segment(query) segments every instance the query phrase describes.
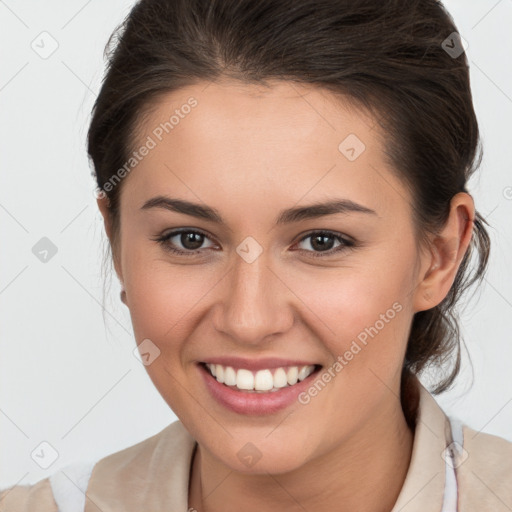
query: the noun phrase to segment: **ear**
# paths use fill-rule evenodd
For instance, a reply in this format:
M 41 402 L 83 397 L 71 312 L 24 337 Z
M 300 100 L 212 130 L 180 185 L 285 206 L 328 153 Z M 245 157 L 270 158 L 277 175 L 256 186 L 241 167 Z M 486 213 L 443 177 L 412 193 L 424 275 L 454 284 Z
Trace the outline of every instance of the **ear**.
M 109 210 L 109 198 L 105 195 L 101 195 L 103 196 L 97 198 L 97 202 L 98 206 L 103 218 L 105 230 L 108 238 L 111 240 L 111 228 Z
M 423 259 L 419 277 L 420 279 L 414 294 L 414 312 L 430 309 L 438 305 L 446 296 L 450 290 L 455 278 L 461 262 L 468 248 L 472 235 L 475 210 L 473 198 L 468 193 L 460 192 L 453 197 L 450 204 L 450 213 L 445 225 L 439 233 L 432 237 L 430 250 Z
M 98 206 L 103 218 L 105 231 L 109 240 L 111 248 L 113 247 L 112 241 L 112 237 L 111 216 L 109 208 L 109 201 L 108 196 L 104 195 L 97 198 L 97 202 Z M 113 255 L 114 268 L 122 286 L 123 286 L 123 281 L 121 265 L 116 256 L 120 255 Z

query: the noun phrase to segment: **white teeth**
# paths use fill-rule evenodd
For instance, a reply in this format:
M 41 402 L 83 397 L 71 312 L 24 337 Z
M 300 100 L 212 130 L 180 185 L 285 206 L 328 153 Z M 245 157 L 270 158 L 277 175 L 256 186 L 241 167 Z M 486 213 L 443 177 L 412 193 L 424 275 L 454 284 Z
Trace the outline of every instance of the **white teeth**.
M 290 367 L 287 373 L 287 381 L 289 385 L 293 385 L 297 383 L 298 377 L 298 367 Z
M 222 383 L 228 386 L 233 386 L 241 390 L 257 392 L 276 391 L 281 388 L 291 386 L 308 377 L 314 371 L 315 365 L 310 365 L 299 367 L 295 366 L 275 368 L 275 370 L 267 369 L 260 370 L 254 373 L 247 369 L 235 369 L 229 366 L 225 367 L 219 364 L 206 364 L 207 367 L 218 382 Z
M 217 364 L 216 367 L 216 378 L 218 382 L 223 383 L 224 383 L 224 367 L 221 365 Z
M 224 383 L 229 386 L 237 385 L 236 384 L 237 380 L 237 376 L 235 370 L 231 367 L 226 367 L 225 371 L 224 372 Z
M 278 368 L 275 372 L 273 378 L 274 387 L 279 388 L 280 388 L 284 387 L 288 385 L 287 379 L 287 375 L 284 369 L 282 368 Z
M 309 366 L 302 366 L 298 372 L 298 380 L 301 381 L 305 379 L 311 372 L 309 369 Z
M 239 369 L 237 373 L 237 377 L 236 386 L 240 389 L 249 390 L 254 389 L 254 377 L 251 371 L 244 369 Z
M 254 389 L 258 391 L 264 391 L 272 389 L 274 387 L 273 382 L 273 377 L 271 371 L 267 369 L 263 370 L 259 370 L 256 374 L 254 384 Z

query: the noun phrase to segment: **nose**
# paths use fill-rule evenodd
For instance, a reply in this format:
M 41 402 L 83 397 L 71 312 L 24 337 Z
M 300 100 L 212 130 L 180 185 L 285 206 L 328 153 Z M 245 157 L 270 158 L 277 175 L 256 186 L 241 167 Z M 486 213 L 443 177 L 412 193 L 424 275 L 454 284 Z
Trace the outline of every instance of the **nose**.
M 294 309 L 291 301 L 294 295 L 273 268 L 269 266 L 268 259 L 263 252 L 255 261 L 250 263 L 237 256 L 233 266 L 224 279 L 224 283 L 221 289 L 222 296 L 216 305 L 216 311 L 213 322 L 217 331 L 229 336 L 234 342 L 245 345 L 261 345 L 290 329 L 294 321 Z

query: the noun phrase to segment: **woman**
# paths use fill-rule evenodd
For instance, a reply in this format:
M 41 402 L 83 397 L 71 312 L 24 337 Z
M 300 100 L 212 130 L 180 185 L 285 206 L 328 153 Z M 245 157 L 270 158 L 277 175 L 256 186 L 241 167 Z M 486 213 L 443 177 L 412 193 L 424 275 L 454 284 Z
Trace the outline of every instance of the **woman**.
M 508 510 L 512 507 L 512 442 L 479 432 L 448 418 L 417 377 L 430 365 L 442 370 L 433 394 L 449 389 L 460 368 L 460 339 L 454 308 L 465 290 L 485 275 L 490 239 L 465 185 L 478 166 L 479 133 L 471 96 L 467 60 L 452 18 L 435 0 L 313 0 L 141 0 L 128 15 L 94 108 L 87 143 L 99 189 L 98 199 L 117 274 L 123 286 L 121 299 L 129 308 L 140 356 L 155 386 L 179 419 L 157 435 L 85 467 L 74 467 L 74 484 L 60 472 L 31 486 L 19 486 L 2 491 L 2 510 L 164 511 L 315 510 L 401 511 Z

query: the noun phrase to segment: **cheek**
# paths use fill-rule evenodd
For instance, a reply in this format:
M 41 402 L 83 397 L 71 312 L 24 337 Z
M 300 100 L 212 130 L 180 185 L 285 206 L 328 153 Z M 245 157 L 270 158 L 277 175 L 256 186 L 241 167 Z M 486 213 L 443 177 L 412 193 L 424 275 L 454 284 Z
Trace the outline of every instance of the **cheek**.
M 412 273 L 408 270 L 411 266 L 393 259 L 391 254 L 384 258 L 382 254 L 376 260 L 366 264 L 304 272 L 293 277 L 291 273 L 288 282 L 296 295 L 304 299 L 303 316 L 308 319 L 308 326 L 329 352 L 334 361 L 341 356 L 346 374 L 350 374 L 355 380 L 368 378 L 368 368 L 373 369 L 377 375 L 382 375 L 385 380 L 392 379 L 401 366 L 406 344 L 412 313 L 411 302 L 412 298 L 411 289 L 413 281 Z M 406 255 L 402 254 L 403 259 L 407 259 Z M 396 263 L 389 263 L 390 259 Z
M 213 286 L 195 266 L 171 266 L 167 261 L 152 258 L 147 261 L 135 257 L 126 261 L 125 282 L 131 319 L 137 345 L 148 338 L 157 348 L 149 345 L 158 356 L 145 368 L 155 387 L 174 412 L 179 414 L 181 418 L 186 418 L 194 404 L 183 390 L 189 388 L 187 383 L 191 349 L 191 340 L 198 321 L 198 314 L 201 310 L 201 300 Z
M 356 337 L 358 333 L 375 324 L 383 315 L 393 320 L 397 309 L 405 309 L 410 299 L 410 278 L 399 272 L 385 271 L 379 274 L 374 267 L 370 269 L 364 268 L 332 269 L 324 273 L 314 272 L 310 276 L 304 275 L 294 281 L 293 288 L 297 295 L 304 298 L 305 304 L 317 314 L 319 320 L 323 322 L 327 330 L 331 331 L 332 337 L 336 338 L 340 335 L 352 337 Z
M 194 311 L 199 305 L 201 299 L 213 286 L 206 277 L 204 271 L 199 271 L 199 266 L 173 266 L 163 260 L 152 260 L 145 264 L 140 259 L 133 262 L 127 262 L 126 290 L 129 297 L 130 312 L 135 333 L 138 341 L 143 338 L 153 338 L 161 343 L 173 345 L 173 340 L 180 341 L 188 334 L 187 326 L 194 315 Z
M 346 425 L 347 429 L 360 424 L 373 411 L 388 401 L 390 390 L 395 388 L 400 377 L 412 313 L 408 294 L 411 276 L 398 266 L 390 267 L 384 272 L 384 265 L 379 268 L 377 264 L 357 268 L 331 269 L 327 272 L 297 279 L 293 289 L 299 297 L 307 297 L 306 304 L 316 315 L 309 314 L 310 322 L 308 327 L 315 329 L 315 335 L 328 351 L 332 360 L 319 378 L 322 382 L 314 381 L 300 400 L 319 416 L 328 410 L 332 420 L 325 428 L 329 433 L 325 437 L 340 435 L 343 430 L 339 425 Z

